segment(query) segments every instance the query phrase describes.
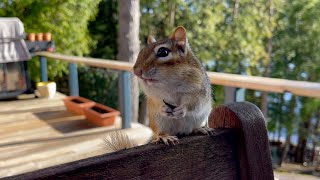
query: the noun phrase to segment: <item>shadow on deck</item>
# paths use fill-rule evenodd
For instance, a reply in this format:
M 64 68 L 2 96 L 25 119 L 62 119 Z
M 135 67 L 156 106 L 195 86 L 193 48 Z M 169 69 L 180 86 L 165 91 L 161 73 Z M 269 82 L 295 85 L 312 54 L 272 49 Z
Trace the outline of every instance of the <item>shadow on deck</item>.
M 36 99 L 9 101 L 0 101 L 0 177 L 4 177 L 19 174 L 78 160 L 103 154 L 110 152 L 104 147 L 104 139 L 110 131 L 121 128 L 121 120 L 119 116 L 113 126 L 103 127 L 96 126 L 87 121 L 84 116 L 72 114 L 65 109 L 62 99 L 66 96 L 57 92 L 56 98 L 50 99 Z M 125 130 L 129 137 L 133 137 L 133 139 L 138 145 L 144 143 L 151 135 L 151 130 L 141 124 L 133 123 L 131 128 Z

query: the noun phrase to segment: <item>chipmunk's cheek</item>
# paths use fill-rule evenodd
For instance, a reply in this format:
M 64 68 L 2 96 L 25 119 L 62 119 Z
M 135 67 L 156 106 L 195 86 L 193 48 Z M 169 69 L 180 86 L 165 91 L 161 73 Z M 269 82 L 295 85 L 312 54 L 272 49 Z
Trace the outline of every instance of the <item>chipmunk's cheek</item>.
M 141 81 L 144 85 L 149 86 L 154 86 L 158 84 L 160 82 L 158 80 L 150 79 L 141 79 Z
M 146 83 L 150 86 L 154 86 L 158 84 L 160 82 L 156 80 L 147 80 Z

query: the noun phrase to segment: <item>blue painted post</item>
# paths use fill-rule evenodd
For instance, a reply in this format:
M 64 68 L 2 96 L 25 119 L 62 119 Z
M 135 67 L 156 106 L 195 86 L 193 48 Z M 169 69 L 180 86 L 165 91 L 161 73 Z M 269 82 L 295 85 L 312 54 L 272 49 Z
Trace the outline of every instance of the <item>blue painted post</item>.
M 122 71 L 119 76 L 119 97 L 120 109 L 122 120 L 122 129 L 130 128 L 131 126 L 131 119 L 132 115 L 131 108 L 131 92 L 130 73 L 125 71 Z
M 70 63 L 68 64 L 69 74 L 69 87 L 70 95 L 73 96 L 79 96 L 79 89 L 78 76 L 77 65 L 74 63 Z
M 240 88 L 236 90 L 236 102 L 241 102 L 245 101 L 245 99 L 246 89 L 242 88 Z
M 47 66 L 47 61 L 45 57 L 41 56 L 39 57 L 40 65 L 40 75 L 41 75 L 40 77 L 42 82 L 46 82 L 48 81 Z

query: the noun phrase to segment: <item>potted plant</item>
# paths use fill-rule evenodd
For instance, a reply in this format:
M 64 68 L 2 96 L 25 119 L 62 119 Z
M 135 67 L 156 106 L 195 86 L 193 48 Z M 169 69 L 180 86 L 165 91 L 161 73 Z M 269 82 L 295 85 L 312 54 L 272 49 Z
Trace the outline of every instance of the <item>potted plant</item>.
M 91 107 L 85 108 L 84 112 L 87 119 L 88 120 L 94 124 L 98 125 L 99 126 L 109 126 L 114 124 L 116 116 L 120 116 L 120 112 L 114 109 L 104 105 L 97 103 L 95 105 Z
M 43 41 L 43 33 L 37 33 L 35 38 L 36 38 L 37 41 Z
M 48 33 L 44 33 L 43 36 L 44 41 L 51 41 L 52 36 L 51 33 L 47 32 Z
M 35 41 L 35 33 L 31 33 L 27 34 L 27 40 L 31 42 Z
M 64 102 L 64 104 L 68 111 L 75 113 L 75 114 L 84 115 L 84 110 L 85 108 L 89 108 L 95 105 L 95 102 L 85 98 L 78 96 L 69 96 L 63 100 Z

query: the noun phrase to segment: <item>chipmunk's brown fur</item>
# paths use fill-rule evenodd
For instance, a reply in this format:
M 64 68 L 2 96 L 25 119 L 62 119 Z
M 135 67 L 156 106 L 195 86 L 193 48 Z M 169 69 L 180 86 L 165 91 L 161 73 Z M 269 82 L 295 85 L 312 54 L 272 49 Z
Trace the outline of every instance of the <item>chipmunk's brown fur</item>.
M 138 76 L 147 98 L 150 126 L 154 132 L 154 141 L 162 140 L 166 144 L 174 144 L 178 142 L 176 135 L 181 134 L 189 134 L 193 132 L 200 132 L 206 134 L 210 134 L 212 129 L 204 127 L 210 113 L 212 104 L 211 91 L 211 86 L 205 71 L 199 60 L 194 55 L 188 44 L 185 27 L 177 27 L 175 31 L 168 38 L 158 42 L 152 37 L 148 37 L 148 46 L 142 49 L 139 54 L 134 69 L 134 73 Z M 171 107 L 166 104 L 172 105 Z

